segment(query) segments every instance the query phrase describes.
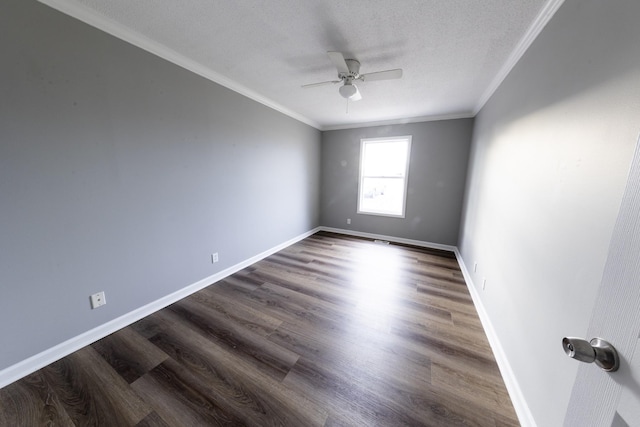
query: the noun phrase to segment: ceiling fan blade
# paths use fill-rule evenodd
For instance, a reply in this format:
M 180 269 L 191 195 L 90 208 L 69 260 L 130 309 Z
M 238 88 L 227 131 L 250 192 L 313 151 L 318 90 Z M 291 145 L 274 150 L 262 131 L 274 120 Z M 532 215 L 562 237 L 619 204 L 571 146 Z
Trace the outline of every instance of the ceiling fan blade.
M 402 69 L 392 69 L 394 70 L 389 70 L 370 73 L 364 74 L 359 77 L 360 80 L 365 81 L 387 80 L 394 79 L 398 79 L 402 77 L 403 73 Z
M 339 80 L 335 80 L 331 81 L 327 81 L 309 84 L 302 85 L 301 87 L 304 88 L 314 87 L 318 86 L 322 86 L 326 85 L 333 84 L 341 83 L 343 81 Z
M 341 52 L 337 52 L 329 51 L 327 53 L 333 63 L 337 69 L 339 73 L 349 73 L 349 69 L 342 53 Z

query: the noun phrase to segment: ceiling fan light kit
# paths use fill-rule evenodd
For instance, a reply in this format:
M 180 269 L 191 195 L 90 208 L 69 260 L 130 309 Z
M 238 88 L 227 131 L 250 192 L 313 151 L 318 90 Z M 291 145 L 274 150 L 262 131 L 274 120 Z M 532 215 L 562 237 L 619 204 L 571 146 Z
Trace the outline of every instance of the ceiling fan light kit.
M 397 79 L 402 78 L 402 69 L 397 69 L 381 71 L 360 75 L 360 62 L 354 59 L 345 59 L 344 55 L 340 52 L 326 52 L 336 68 L 338 72 L 338 80 L 328 81 L 304 85 L 301 87 L 306 88 L 326 85 L 330 84 L 343 83 L 339 90 L 340 95 L 344 98 L 349 100 L 356 101 L 362 98 L 357 86 L 353 83 L 356 79 L 362 82 L 371 81 Z
M 339 88 L 339 92 L 342 97 L 348 99 L 352 99 L 358 93 L 359 93 L 357 86 L 349 82 L 345 82 L 345 84 Z

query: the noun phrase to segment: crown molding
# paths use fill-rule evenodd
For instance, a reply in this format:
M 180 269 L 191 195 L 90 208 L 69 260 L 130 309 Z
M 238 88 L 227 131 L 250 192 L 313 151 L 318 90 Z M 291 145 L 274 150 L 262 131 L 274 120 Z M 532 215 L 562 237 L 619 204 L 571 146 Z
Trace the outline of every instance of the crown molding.
M 365 122 L 340 125 L 331 126 L 324 126 L 319 129 L 322 131 L 326 131 L 350 129 L 379 126 L 403 124 L 415 123 L 446 120 L 472 118 L 476 115 L 472 112 L 463 112 L 461 113 L 454 113 L 442 115 L 431 115 L 405 118 L 401 118 L 381 121 Z
M 320 130 L 321 126 L 314 121 L 274 102 L 258 93 L 235 82 L 223 75 L 215 72 L 196 61 L 192 60 L 177 52 L 96 12 L 92 9 L 78 3 L 62 0 L 38 0 L 39 2 L 131 44 L 205 78 L 292 118 Z
M 565 0 L 549 0 L 540 11 L 533 22 L 518 43 L 510 55 L 481 97 L 473 112 L 473 116 L 477 115 L 482 108 L 495 92 L 544 28 Z

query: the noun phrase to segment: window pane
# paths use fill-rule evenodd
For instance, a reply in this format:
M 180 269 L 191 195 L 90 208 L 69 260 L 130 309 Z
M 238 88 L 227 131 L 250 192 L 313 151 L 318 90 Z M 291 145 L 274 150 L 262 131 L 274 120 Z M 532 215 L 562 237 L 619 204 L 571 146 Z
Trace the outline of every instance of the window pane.
M 368 178 L 364 177 L 362 181 L 362 187 L 360 205 L 360 211 L 383 213 L 397 215 L 402 215 L 404 191 L 404 179 L 400 178 Z
M 408 144 L 406 140 L 399 141 L 367 142 L 364 146 L 364 153 L 363 176 L 403 176 L 405 172 L 407 155 Z

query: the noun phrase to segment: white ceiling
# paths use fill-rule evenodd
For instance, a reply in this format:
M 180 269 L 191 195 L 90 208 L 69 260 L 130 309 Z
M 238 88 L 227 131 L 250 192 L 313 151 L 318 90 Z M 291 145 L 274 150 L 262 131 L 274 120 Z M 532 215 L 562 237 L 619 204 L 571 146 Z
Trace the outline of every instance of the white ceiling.
M 560 5 L 561 0 L 201 0 L 40 0 L 40 1 L 322 130 L 374 124 L 474 116 Z M 363 99 L 349 104 L 338 94 L 338 85 L 301 89 L 304 84 L 336 79 L 337 72 L 325 53 L 331 49 L 361 61 L 361 73 L 400 68 L 405 72 L 403 78 L 398 80 L 357 83 Z

